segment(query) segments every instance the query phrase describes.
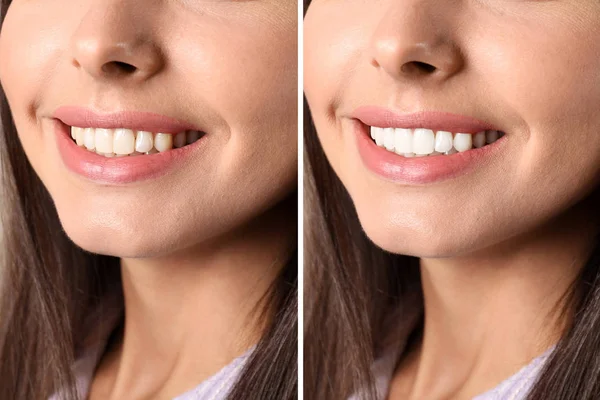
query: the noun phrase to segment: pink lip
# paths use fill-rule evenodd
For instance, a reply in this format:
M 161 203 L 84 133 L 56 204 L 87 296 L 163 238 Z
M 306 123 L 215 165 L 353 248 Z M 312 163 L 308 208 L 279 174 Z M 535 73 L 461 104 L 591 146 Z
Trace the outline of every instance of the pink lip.
M 120 185 L 157 178 L 169 174 L 174 170 L 187 164 L 189 159 L 206 146 L 207 135 L 192 144 L 179 148 L 174 148 L 165 152 L 147 155 L 108 158 L 97 154 L 77 145 L 70 136 L 70 126 L 57 119 L 53 119 L 54 130 L 56 137 L 58 149 L 64 164 L 68 169 L 76 174 L 96 183 L 115 185 Z M 153 126 L 142 123 L 138 125 L 124 125 L 129 128 L 148 129 Z M 108 129 L 113 125 L 107 124 L 102 125 Z M 154 125 L 157 120 L 150 122 Z M 166 124 L 161 127 L 168 127 Z
M 474 133 L 486 130 L 495 130 L 492 126 L 469 117 L 464 117 L 446 113 L 432 112 L 413 114 L 403 116 L 370 107 L 358 110 L 354 113 L 353 128 L 359 153 L 364 165 L 374 173 L 388 180 L 401 184 L 428 184 L 454 178 L 468 173 L 489 162 L 492 158 L 497 156 L 507 141 L 506 135 L 495 142 L 482 147 L 451 155 L 443 155 L 407 158 L 389 151 L 376 145 L 370 137 L 370 126 L 383 127 L 393 127 L 410 129 L 425 128 L 436 130 L 445 130 L 457 133 Z
M 64 106 L 56 110 L 53 117 L 61 121 L 66 125 L 83 128 L 97 128 L 112 129 L 123 128 L 140 131 L 146 131 L 156 133 L 164 133 L 175 134 L 183 131 L 192 130 L 200 130 L 190 124 L 167 116 L 146 112 L 140 112 L 128 111 L 113 113 L 100 114 L 88 109 L 74 106 Z
M 421 112 L 406 114 L 400 114 L 388 109 L 372 106 L 366 106 L 356 109 L 351 115 L 351 117 L 359 120 L 369 126 L 384 128 L 392 127 L 410 129 L 423 128 L 448 131 L 455 133 L 475 133 L 486 130 L 499 130 L 492 125 L 474 118 L 445 112 Z

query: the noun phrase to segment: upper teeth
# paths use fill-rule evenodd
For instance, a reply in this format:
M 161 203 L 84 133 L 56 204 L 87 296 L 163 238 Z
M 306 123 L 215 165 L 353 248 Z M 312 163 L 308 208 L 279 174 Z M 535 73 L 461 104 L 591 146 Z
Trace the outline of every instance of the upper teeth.
M 185 146 L 194 142 L 200 138 L 201 133 L 197 131 L 186 131 L 175 134 L 158 133 L 154 133 L 143 131 L 135 131 L 128 129 L 111 129 L 71 127 L 71 136 L 79 146 L 87 148 L 89 150 L 108 157 L 144 154 L 151 154 Z
M 501 133 L 494 130 L 482 131 L 475 134 L 461 133 L 454 133 L 446 131 L 439 131 L 435 132 L 430 129 L 419 128 L 417 129 L 387 128 L 371 127 L 371 136 L 377 145 L 388 150 L 407 157 L 443 154 L 449 155 L 458 152 L 463 152 L 474 148 L 479 148 L 494 142 L 500 137 Z

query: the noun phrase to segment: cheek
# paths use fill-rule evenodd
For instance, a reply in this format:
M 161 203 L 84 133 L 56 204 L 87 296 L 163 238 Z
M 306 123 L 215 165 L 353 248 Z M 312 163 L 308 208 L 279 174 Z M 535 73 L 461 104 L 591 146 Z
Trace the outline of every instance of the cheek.
M 209 101 L 212 106 L 218 110 L 229 124 L 250 124 L 262 119 L 258 116 L 279 117 L 283 113 L 287 119 L 292 112 L 296 115 L 294 106 L 297 96 L 297 33 L 293 25 L 280 27 L 264 26 L 264 21 L 242 21 L 234 20 L 224 27 L 213 28 L 210 33 L 191 34 L 187 31 L 182 31 L 178 36 L 188 39 L 174 54 L 174 59 L 187 60 L 188 64 L 180 67 L 181 73 L 194 78 L 188 82 L 193 88 L 190 97 L 196 92 Z M 278 113 L 272 113 L 276 108 Z
M 352 147 L 343 136 L 335 114 L 336 102 L 344 96 L 349 78 L 348 71 L 354 70 L 352 65 L 360 55 L 360 49 L 368 37 L 368 33 L 356 18 L 356 7 L 345 8 L 346 13 L 340 13 L 339 4 L 323 2 L 317 2 L 310 6 L 304 20 L 304 93 L 310 109 L 311 117 L 316 127 L 320 142 L 331 165 L 344 182 L 344 174 L 353 174 L 341 165 L 349 157 L 347 152 L 352 151 Z M 349 169 L 355 168 L 350 162 Z
M 479 73 L 494 78 L 489 80 L 492 92 L 520 115 L 528 127 L 528 132 L 521 132 L 527 141 L 523 141 L 527 155 L 550 155 L 556 160 L 563 159 L 571 165 L 584 164 L 593 165 L 599 160 L 594 158 L 600 145 L 600 115 L 597 111 L 600 101 L 600 28 L 597 22 L 600 13 L 597 9 L 591 16 L 584 17 L 576 24 L 573 18 L 555 17 L 518 25 L 502 26 L 500 30 L 513 33 L 499 36 L 486 35 L 481 37 L 477 54 L 482 55 L 474 63 L 485 67 Z M 526 160 L 521 160 L 526 170 L 530 168 Z M 532 159 L 531 163 L 539 163 L 537 159 Z
M 513 181 L 518 191 L 514 194 L 530 199 L 529 206 L 545 208 L 553 205 L 556 210 L 590 193 L 599 184 L 600 170 L 600 115 L 597 111 L 600 104 L 600 27 L 597 22 L 600 12 L 599 7 L 585 15 L 581 15 L 577 18 L 549 17 L 517 26 L 505 27 L 501 30 L 514 33 L 504 36 L 487 37 L 482 43 L 486 48 L 487 64 L 482 60 L 475 60 L 481 65 L 485 65 L 492 79 L 492 93 L 498 93 L 509 107 L 517 111 L 527 126 L 526 131 L 519 132 L 519 153 L 511 160 L 516 167 Z
M 358 60 L 362 55 L 362 50 L 368 45 L 369 35 L 368 24 L 364 22 L 368 13 L 351 3 L 341 14 L 339 4 L 316 3 L 309 8 L 304 21 L 304 89 L 313 114 L 321 114 L 330 112 L 334 101 L 342 97 L 344 93 L 346 85 Z
M 189 63 L 180 67 L 181 75 L 194 77 L 186 88 L 188 101 L 194 102 L 194 93 L 198 93 L 228 125 L 226 149 L 228 155 L 221 160 L 223 169 L 237 174 L 241 172 L 239 164 L 244 163 L 243 169 L 250 174 L 255 165 L 260 169 L 259 164 L 289 164 L 296 160 L 297 134 L 297 32 L 293 24 L 280 27 L 269 26 L 262 21 L 237 21 L 229 26 L 211 29 L 214 33 L 203 37 L 201 32 L 193 36 L 184 30 L 178 35 L 191 39 L 179 48 L 179 52 L 174 54 L 174 58 L 181 60 L 186 59 Z
M 31 164 L 44 182 L 56 180 L 60 174 L 55 169 L 55 164 L 49 162 L 48 148 L 53 145 L 52 136 L 44 136 L 36 115 L 35 106 L 41 101 L 41 95 L 47 88 L 52 67 L 64 51 L 65 33 L 52 24 L 57 20 L 51 13 L 40 13 L 35 6 L 26 2 L 13 1 L 0 32 L 0 80 L 10 106 L 22 146 Z
M 29 108 L 32 102 L 39 100 L 38 96 L 48 78 L 50 66 L 60 58 L 65 43 L 64 30 L 60 30 L 53 24 L 56 20 L 54 16 L 46 13 L 42 19 L 39 11 L 33 5 L 29 5 L 25 2 L 13 2 L 6 17 L 0 33 L 0 80 L 15 114 L 33 112 Z M 35 25 L 35 29 L 30 28 Z

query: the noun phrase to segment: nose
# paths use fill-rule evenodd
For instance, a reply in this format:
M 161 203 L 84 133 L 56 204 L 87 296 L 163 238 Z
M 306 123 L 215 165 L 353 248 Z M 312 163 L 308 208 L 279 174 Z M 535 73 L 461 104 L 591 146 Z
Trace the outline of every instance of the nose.
M 80 68 L 95 79 L 116 79 L 134 81 L 144 81 L 157 74 L 164 66 L 164 58 L 160 48 L 152 36 L 151 22 L 152 14 L 140 10 L 140 4 L 134 9 L 131 1 L 116 1 L 94 1 L 91 7 L 85 15 L 72 37 L 72 63 L 75 67 Z
M 371 41 L 372 55 L 371 64 L 381 69 L 395 80 L 409 79 L 416 80 L 442 81 L 454 75 L 461 70 L 464 64 L 464 60 L 459 47 L 450 37 L 449 20 L 451 12 L 446 12 L 439 9 L 439 2 L 435 2 L 437 6 L 428 0 L 414 0 L 395 3 L 386 12 L 379 22 Z

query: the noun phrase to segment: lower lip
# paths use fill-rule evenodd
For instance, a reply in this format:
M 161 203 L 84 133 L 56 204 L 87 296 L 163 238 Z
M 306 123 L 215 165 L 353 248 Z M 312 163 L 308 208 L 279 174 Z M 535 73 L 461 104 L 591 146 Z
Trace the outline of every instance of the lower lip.
M 408 158 L 396 154 L 376 145 L 371 138 L 369 132 L 370 128 L 358 120 L 353 120 L 359 154 L 364 164 L 369 170 L 386 179 L 402 184 L 428 184 L 458 177 L 467 173 L 490 161 L 500 150 L 506 141 L 506 136 L 493 143 L 480 148 L 474 148 L 470 150 L 450 155 L 444 155 Z
M 203 147 L 204 138 L 184 147 L 150 155 L 145 155 L 121 157 L 104 157 L 77 145 L 70 136 L 70 127 L 57 120 L 53 120 L 58 148 L 64 164 L 71 171 L 94 182 L 108 184 L 120 185 L 157 178 L 166 175 L 184 163 L 197 151 L 198 147 Z

